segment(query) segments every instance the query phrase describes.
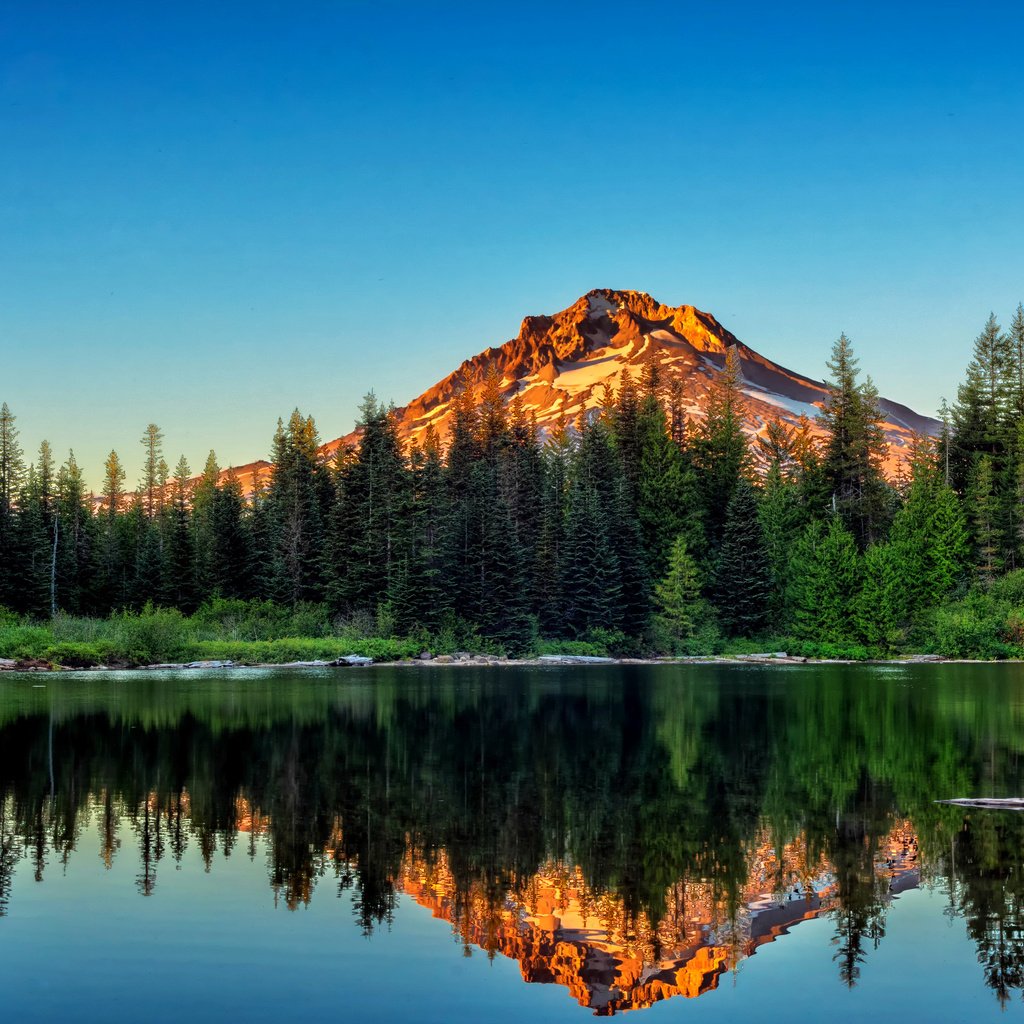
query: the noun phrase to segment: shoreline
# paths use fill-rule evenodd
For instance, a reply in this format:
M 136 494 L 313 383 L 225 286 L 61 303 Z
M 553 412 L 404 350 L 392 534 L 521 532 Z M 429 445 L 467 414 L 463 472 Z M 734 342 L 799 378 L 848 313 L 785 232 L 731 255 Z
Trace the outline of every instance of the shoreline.
M 453 655 L 435 655 L 393 660 L 378 660 L 352 655 L 332 660 L 245 663 L 228 660 L 211 660 L 175 663 L 133 664 L 120 663 L 88 666 L 69 666 L 38 660 L 0 659 L 0 675 L 124 672 L 198 672 L 275 669 L 280 670 L 388 667 L 405 668 L 533 668 L 718 665 L 735 666 L 777 666 L 866 665 L 885 666 L 978 664 L 983 665 L 1024 664 L 1024 659 L 977 659 L 947 658 L 940 655 L 923 654 L 863 660 L 791 656 L 783 652 L 761 654 L 668 656 L 647 658 L 617 658 L 575 655 L 547 655 L 519 658 L 461 652 Z

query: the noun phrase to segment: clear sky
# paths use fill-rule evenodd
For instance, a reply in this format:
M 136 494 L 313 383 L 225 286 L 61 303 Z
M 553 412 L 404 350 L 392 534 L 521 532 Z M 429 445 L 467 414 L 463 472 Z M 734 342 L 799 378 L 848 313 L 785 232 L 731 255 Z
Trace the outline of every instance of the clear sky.
M 162 426 L 171 465 L 183 451 L 197 469 L 213 446 L 224 466 L 267 455 L 275 421 L 296 406 L 315 416 L 325 440 L 349 431 L 365 390 L 404 403 L 480 349 L 513 337 L 524 314 L 558 311 L 592 287 L 634 288 L 710 311 L 746 343 L 787 366 L 820 377 L 831 341 L 844 329 L 883 393 L 930 413 L 954 387 L 990 309 L 1005 323 L 1024 294 L 1024 11 L 1019 3 L 439 3 L 418 2 L 66 3 L 10 0 L 0 6 L 0 399 L 10 403 L 28 449 L 48 437 L 61 458 L 71 446 L 95 486 L 105 453 L 115 446 L 137 475 L 146 422 Z

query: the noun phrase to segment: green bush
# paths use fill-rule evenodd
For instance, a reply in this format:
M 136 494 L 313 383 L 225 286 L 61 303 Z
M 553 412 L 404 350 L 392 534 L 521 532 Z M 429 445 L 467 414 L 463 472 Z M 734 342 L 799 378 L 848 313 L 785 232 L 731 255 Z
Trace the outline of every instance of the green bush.
M 302 638 L 284 638 L 268 641 L 244 641 L 224 640 L 198 641 L 192 645 L 190 660 L 230 660 L 242 664 L 279 664 L 298 661 L 329 661 L 350 654 L 372 658 L 376 661 L 394 661 L 415 656 L 422 649 L 414 641 L 397 639 L 367 638 L 358 641 L 335 638 Z
M 994 581 L 986 593 L 993 602 L 1003 602 L 1019 608 L 1024 608 L 1024 570 L 1015 570 Z
M 815 659 L 860 661 L 869 660 L 881 656 L 878 650 L 859 643 L 852 642 L 848 643 L 806 640 L 788 640 L 778 649 L 793 655 Z
M 0 657 L 12 659 L 44 659 L 46 649 L 52 644 L 53 638 L 51 631 L 47 627 L 23 624 L 16 620 L 12 623 L 9 619 L 0 624 Z
M 937 609 L 933 617 L 931 646 L 934 653 L 953 658 L 999 659 L 1013 656 L 1017 652 L 1006 640 L 1007 615 L 986 602 L 980 602 L 968 600 L 949 607 Z
M 43 656 L 47 661 L 71 668 L 86 668 L 106 664 L 115 663 L 121 660 L 109 642 L 102 641 L 93 643 L 83 642 L 63 642 L 53 644 L 46 649 Z
M 194 641 L 190 622 L 177 609 L 160 609 L 148 604 L 140 613 L 126 611 L 111 617 L 111 649 L 125 660 L 133 664 L 149 664 L 185 660 Z
M 541 655 L 564 655 L 586 657 L 609 657 L 608 650 L 606 644 L 585 640 L 538 640 L 536 647 L 537 653 Z

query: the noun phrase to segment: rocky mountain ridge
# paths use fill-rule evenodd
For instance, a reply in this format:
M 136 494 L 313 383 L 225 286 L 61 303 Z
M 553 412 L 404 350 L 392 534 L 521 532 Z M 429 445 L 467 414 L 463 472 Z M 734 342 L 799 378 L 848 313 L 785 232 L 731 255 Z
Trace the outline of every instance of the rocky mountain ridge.
M 659 364 L 664 381 L 680 380 L 685 410 L 691 420 L 701 419 L 713 378 L 722 371 L 728 351 L 734 347 L 742 370 L 746 428 L 751 435 L 762 434 L 773 418 L 794 425 L 804 415 L 818 432 L 817 419 L 827 395 L 824 383 L 779 365 L 740 341 L 711 315 L 690 305 L 665 306 L 644 292 L 600 288 L 589 292 L 556 314 L 525 316 L 518 335 L 501 345 L 484 349 L 397 411 L 400 435 L 412 442 L 420 441 L 431 425 L 443 440 L 449 430 L 455 396 L 466 386 L 479 390 L 492 367 L 497 373 L 505 399 L 519 398 L 527 414 L 532 414 L 543 432 L 562 420 L 572 423 L 580 413 L 600 407 L 607 388 L 617 389 L 627 371 L 637 381 L 650 360 Z M 883 426 L 890 448 L 887 466 L 893 473 L 902 461 L 914 434 L 936 434 L 939 422 L 885 397 L 879 401 L 885 421 Z M 234 469 L 248 491 L 269 474 L 270 463 L 258 462 Z M 325 458 L 358 440 L 358 430 L 322 445 Z

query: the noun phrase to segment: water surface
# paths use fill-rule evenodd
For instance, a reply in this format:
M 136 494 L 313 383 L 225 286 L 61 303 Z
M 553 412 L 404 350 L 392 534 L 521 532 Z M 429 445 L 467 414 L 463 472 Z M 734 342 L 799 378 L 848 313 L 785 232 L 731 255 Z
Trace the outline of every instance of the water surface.
M 1024 673 L 1019 666 L 722 666 L 507 669 L 382 668 L 315 672 L 237 671 L 218 675 L 133 673 L 7 676 L 0 680 L 0 992 L 6 1020 L 293 1020 L 562 1021 L 634 1010 L 644 1019 L 763 1020 L 1001 1020 L 1024 1009 L 1024 814 L 938 806 L 947 797 L 1024 795 Z

